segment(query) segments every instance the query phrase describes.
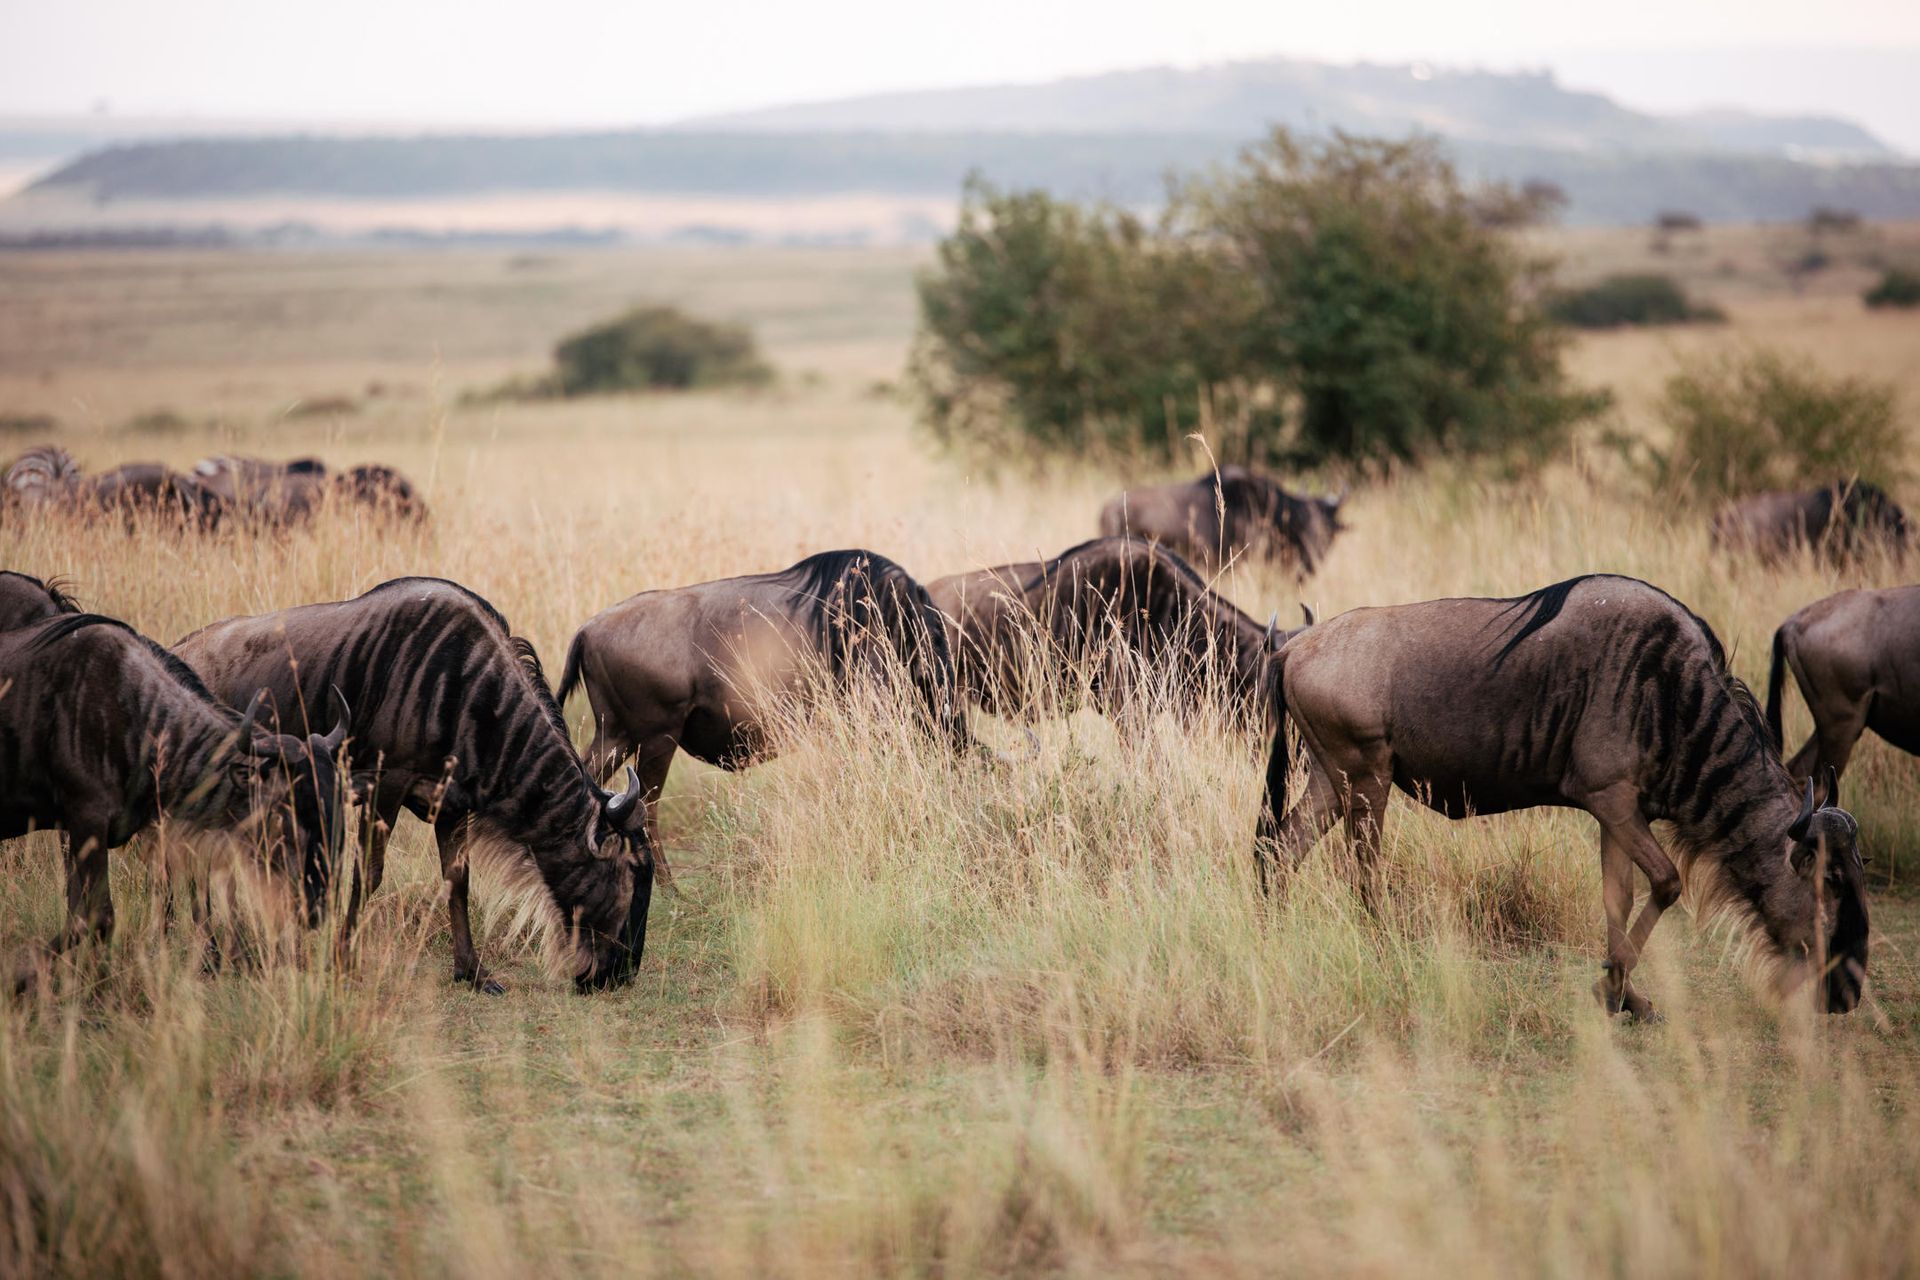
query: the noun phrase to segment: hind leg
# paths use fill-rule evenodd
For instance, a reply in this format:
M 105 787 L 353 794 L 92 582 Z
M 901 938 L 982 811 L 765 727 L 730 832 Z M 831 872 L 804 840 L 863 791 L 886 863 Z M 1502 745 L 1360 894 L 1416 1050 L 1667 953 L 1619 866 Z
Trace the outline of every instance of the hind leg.
M 1347 832 L 1354 856 L 1357 885 L 1363 904 L 1370 914 L 1378 915 L 1378 857 L 1391 786 L 1391 775 L 1383 769 L 1379 771 L 1367 771 L 1349 778 L 1345 817 Z
M 67 832 L 62 847 L 66 886 L 67 916 L 61 932 L 16 967 L 13 984 L 16 993 L 27 990 L 40 974 L 43 962 L 91 939 L 105 942 L 113 932 L 114 916 L 107 875 L 107 842 L 104 836 L 76 826 Z
M 1837 705 L 1823 701 L 1815 711 L 1816 726 L 1813 734 L 1787 765 L 1797 783 L 1813 776 L 1824 780 L 1828 767 L 1843 773 L 1865 728 L 1869 710 L 1869 698 Z
M 655 734 L 641 744 L 635 766 L 640 783 L 645 812 L 646 830 L 655 855 L 664 871 L 665 864 L 661 854 L 663 846 L 659 828 L 659 802 L 678 746 L 675 737 L 667 734 Z M 671 883 L 671 874 L 668 870 L 662 877 L 664 883 Z
M 1310 757 L 1306 792 L 1275 827 L 1271 814 L 1262 813 L 1262 830 L 1256 840 L 1256 862 L 1262 895 L 1270 895 L 1268 847 L 1273 848 L 1276 871 L 1274 878 L 1282 885 L 1334 823 L 1344 816 L 1347 798 L 1332 782 L 1317 762 Z
M 1650 1002 L 1642 996 L 1631 985 L 1627 963 L 1630 919 L 1635 899 L 1634 862 L 1626 846 L 1603 827 L 1600 839 L 1603 896 L 1607 920 L 1607 960 L 1603 967 L 1603 975 L 1594 988 L 1595 995 L 1609 1015 L 1625 1012 L 1635 1021 L 1650 1021 L 1658 1019 Z

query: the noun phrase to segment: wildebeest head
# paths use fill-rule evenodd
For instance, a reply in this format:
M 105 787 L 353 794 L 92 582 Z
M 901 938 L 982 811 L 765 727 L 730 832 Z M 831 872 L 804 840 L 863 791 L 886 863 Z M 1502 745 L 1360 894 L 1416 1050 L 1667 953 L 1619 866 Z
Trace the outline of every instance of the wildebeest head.
M 600 791 L 600 808 L 588 836 L 591 858 L 572 872 L 583 877 L 571 900 L 577 901 L 573 929 L 576 989 L 583 992 L 624 985 L 634 977 L 644 940 L 654 857 L 645 824 L 645 800 L 637 772 L 628 765 L 624 790 L 617 793 Z M 587 869 L 612 863 L 621 873 L 614 876 L 593 873 Z
M 1864 870 L 1856 819 L 1837 805 L 1837 779 L 1830 770 L 1825 803 L 1816 803 L 1815 783 L 1809 778 L 1801 811 L 1786 833 L 1784 855 L 1790 874 L 1780 876 L 1759 903 L 1769 933 L 1788 962 L 1782 986 L 1790 989 L 1817 975 L 1822 985 L 1816 994 L 1827 1013 L 1848 1013 L 1859 1003 L 1867 970 L 1869 929 Z
M 300 886 L 307 924 L 317 924 L 323 911 L 333 872 L 345 843 L 349 779 L 340 766 L 340 751 L 346 740 L 351 714 L 343 698 L 334 690 L 336 722 L 328 734 L 301 736 L 256 732 L 255 723 L 265 693 L 256 695 L 242 716 L 233 736 L 237 747 L 231 761 L 243 803 L 260 825 L 269 849 L 270 864 Z
M 383 514 L 406 520 L 423 521 L 427 514 L 425 505 L 408 479 L 393 467 L 380 464 L 362 464 L 334 477 L 335 490 L 345 499 L 371 507 Z

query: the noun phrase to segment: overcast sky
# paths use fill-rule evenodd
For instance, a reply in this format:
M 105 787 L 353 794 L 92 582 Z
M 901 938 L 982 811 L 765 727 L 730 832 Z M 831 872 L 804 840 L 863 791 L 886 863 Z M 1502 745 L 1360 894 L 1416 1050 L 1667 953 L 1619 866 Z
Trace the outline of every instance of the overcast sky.
M 1425 60 L 1502 67 L 1556 63 L 1570 82 L 1611 90 L 1643 106 L 1682 107 L 1722 102 L 1773 110 L 1823 109 L 1856 117 L 1920 151 L 1920 94 L 1907 75 L 1861 73 L 1857 57 L 1822 64 L 1809 47 L 1897 48 L 1909 72 L 1920 45 L 1920 0 L 1612 0 L 1598 5 L 1532 0 L 1313 0 L 1185 0 L 1147 5 L 1103 0 L 673 0 L 669 3 L 530 0 L 0 0 L 0 113 L 72 113 L 107 104 L 114 114 L 182 114 L 318 121 L 536 126 L 660 122 L 700 113 L 882 90 L 1026 80 L 1168 62 L 1189 64 L 1277 55 L 1336 59 Z M 1743 48 L 1720 74 L 1693 75 L 1639 56 L 1646 50 Z

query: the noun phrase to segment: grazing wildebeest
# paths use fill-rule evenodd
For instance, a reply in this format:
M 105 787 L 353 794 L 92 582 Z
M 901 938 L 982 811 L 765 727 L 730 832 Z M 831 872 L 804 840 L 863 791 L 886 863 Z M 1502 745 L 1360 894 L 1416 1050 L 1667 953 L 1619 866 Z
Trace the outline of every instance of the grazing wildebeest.
M 973 745 L 956 689 L 943 619 L 920 584 L 895 563 L 871 551 L 843 550 L 813 555 L 784 570 L 638 594 L 601 612 L 582 626 L 569 646 L 559 690 L 562 703 L 582 683 L 593 708 L 596 731 L 587 759 L 598 776 L 636 752 L 638 775 L 651 817 L 677 747 L 712 765 L 736 771 L 770 755 L 782 705 L 816 694 L 823 683 L 843 684 L 857 677 L 886 677 L 896 662 L 912 684 L 928 729 L 960 751 Z
M 1130 534 L 1166 545 L 1194 563 L 1213 567 L 1244 553 L 1267 557 L 1292 566 L 1300 580 L 1314 573 L 1325 558 L 1334 539 L 1346 527 L 1338 517 L 1345 494 L 1306 498 L 1290 493 L 1274 479 L 1239 466 L 1228 466 L 1189 482 L 1125 491 L 1108 502 L 1101 511 L 1099 529 L 1104 537 Z
M 334 491 L 344 499 L 372 508 L 381 513 L 407 520 L 420 521 L 426 518 L 427 512 L 425 504 L 407 478 L 394 468 L 381 464 L 362 464 L 334 477 Z
M 302 458 L 283 463 L 236 456 L 221 456 L 203 460 L 194 466 L 194 479 L 239 517 L 268 525 L 292 525 L 310 519 L 329 499 L 362 504 L 383 514 L 411 520 L 424 519 L 425 506 L 408 480 L 393 467 L 368 463 L 335 474 L 318 458 Z
M 126 464 L 76 481 L 69 494 L 70 503 L 82 509 L 123 514 L 130 522 L 138 512 L 174 517 L 187 524 L 210 528 L 217 524 L 223 508 L 222 498 L 191 475 L 181 474 L 156 461 Z
M 288 737 L 255 732 L 256 701 L 240 716 L 219 704 L 185 665 L 123 623 L 100 615 L 64 612 L 0 637 L 0 839 L 56 827 L 66 834 L 67 922 L 50 947 L 55 953 L 92 935 L 104 939 L 114 927 L 106 857 L 160 815 L 199 831 L 268 827 L 272 865 L 300 885 L 308 923 L 317 921 L 343 837 L 342 795 L 334 759 L 347 729 L 339 723 L 328 736 Z M 19 986 L 31 979 L 31 964 L 15 980 Z
M 631 977 L 643 948 L 654 866 L 636 786 L 612 795 L 595 784 L 574 748 L 533 650 L 486 600 L 453 582 L 403 577 L 348 600 L 217 622 L 182 639 L 174 650 L 220 696 L 233 700 L 267 689 L 267 713 L 297 725 L 337 687 L 353 709 L 349 754 L 357 781 L 365 778 L 373 796 L 366 863 L 349 899 L 349 930 L 363 893 L 373 893 L 383 876 L 386 837 L 403 807 L 433 825 L 449 893 L 454 980 L 494 994 L 504 989 L 481 965 L 473 945 L 468 914 L 468 854 L 488 846 L 504 851 L 513 867 L 535 873 L 573 946 L 573 973 L 579 989 L 617 985 Z
M 1261 624 L 1216 593 L 1172 550 L 1136 537 L 1102 537 L 1077 546 L 1046 562 L 1015 563 L 953 575 L 928 583 L 928 595 L 953 624 L 949 640 L 961 689 L 992 714 L 1053 710 L 1052 698 L 1084 678 L 1096 709 L 1110 716 L 1127 714 L 1139 695 L 1138 682 L 1164 676 L 1180 710 L 1193 713 L 1211 702 L 1247 723 L 1263 723 L 1272 708 L 1272 653 L 1294 633 Z
M 80 466 L 68 451 L 58 446 L 42 445 L 29 450 L 10 462 L 0 483 L 0 494 L 7 502 L 25 505 L 59 504 L 82 474 Z
M 270 524 L 293 524 L 309 519 L 331 489 L 326 465 L 316 458 L 302 458 L 283 463 L 236 456 L 220 456 L 202 460 L 193 467 L 193 478 L 220 501 L 224 509 L 235 517 Z
M 1713 545 L 1721 550 L 1751 552 L 1766 562 L 1775 562 L 1803 549 L 1811 549 L 1838 563 L 1875 546 L 1898 554 L 1906 549 L 1910 528 L 1904 511 L 1878 486 L 1857 480 L 1842 481 L 1807 491 L 1762 493 L 1730 502 L 1714 515 L 1711 532 Z
M 0 632 L 11 631 L 58 615 L 80 612 L 78 605 L 67 593 L 68 587 L 59 579 L 43 580 L 29 575 L 13 571 L 0 571 Z
M 1596 991 L 1608 1010 L 1648 1018 L 1652 1007 L 1632 986 L 1629 976 L 1661 914 L 1691 880 L 1703 905 L 1730 909 L 1751 924 L 1764 952 L 1778 963 L 1782 991 L 1810 974 L 1823 974 L 1826 1008 L 1849 1011 L 1860 997 L 1867 964 L 1868 921 L 1856 823 L 1832 802 L 1816 809 L 1811 780 L 1803 799 L 1778 759 L 1764 717 L 1750 694 L 1730 672 L 1720 643 L 1703 621 L 1663 592 L 1635 579 L 1598 575 L 1570 580 L 1514 599 L 1452 599 L 1350 612 L 1304 632 L 1279 653 L 1283 710 L 1297 725 L 1310 760 L 1308 792 L 1287 811 L 1288 746 L 1284 721 L 1275 731 L 1256 852 L 1264 888 L 1269 850 L 1293 865 L 1344 815 L 1368 892 L 1390 791 L 1394 785 L 1453 818 L 1540 806 L 1580 807 L 1598 820 L 1608 936 L 1606 973 Z M 1651 882 L 1651 898 L 1629 928 L 1635 866 Z M 1677 861 L 1656 840 L 1648 824 L 1661 819 L 1674 825 Z
M 1814 732 L 1786 766 L 1795 778 L 1825 777 L 1828 770 L 1843 774 L 1862 731 L 1869 729 L 1907 753 L 1920 754 L 1920 585 L 1880 590 L 1848 590 L 1814 602 L 1791 616 L 1774 632 L 1766 713 L 1776 743 L 1782 743 L 1783 685 L 1789 668 L 1814 720 Z

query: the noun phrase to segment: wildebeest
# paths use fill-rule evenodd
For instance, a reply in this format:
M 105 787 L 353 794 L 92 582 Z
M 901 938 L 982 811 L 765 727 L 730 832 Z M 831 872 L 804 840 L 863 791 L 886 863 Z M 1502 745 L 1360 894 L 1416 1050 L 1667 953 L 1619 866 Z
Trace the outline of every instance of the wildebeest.
M 1132 534 L 1170 547 L 1193 563 L 1214 567 L 1242 554 L 1268 557 L 1293 567 L 1299 580 L 1316 572 L 1338 534 L 1347 527 L 1338 518 L 1345 494 L 1317 497 L 1294 496 L 1273 478 L 1239 466 L 1227 466 L 1188 482 L 1125 491 L 1108 502 L 1100 513 L 1099 532 L 1105 536 Z
M 30 449 L 10 462 L 0 483 L 0 495 L 7 503 L 32 506 L 59 503 L 82 474 L 79 464 L 66 449 L 53 445 L 42 445 Z
M 1730 502 L 1716 513 L 1711 531 L 1713 545 L 1723 550 L 1751 552 L 1766 562 L 1776 562 L 1801 549 L 1811 549 L 1838 563 L 1873 547 L 1901 554 L 1908 543 L 1910 528 L 1905 512 L 1878 486 L 1854 479 L 1804 491 L 1762 493 Z
M 816 694 L 822 682 L 843 684 L 857 677 L 884 677 L 897 667 L 910 681 L 925 725 L 959 751 L 973 744 L 958 697 L 944 622 L 922 586 L 896 563 L 868 550 L 840 550 L 813 555 L 784 570 L 638 594 L 590 618 L 571 641 L 558 690 L 563 703 L 577 685 L 585 685 L 597 728 L 587 758 L 598 776 L 633 754 L 650 816 L 678 748 L 709 764 L 736 771 L 772 753 L 771 735 L 784 704 Z
M 1907 753 L 1920 754 L 1920 585 L 1880 590 L 1848 590 L 1814 602 L 1788 618 L 1773 635 L 1766 716 L 1777 745 L 1782 742 L 1784 677 L 1789 668 L 1814 720 L 1814 732 L 1786 766 L 1795 778 L 1825 777 L 1829 769 L 1841 775 L 1862 732 L 1868 728 Z
M 1297 725 L 1311 764 L 1306 794 L 1287 811 L 1288 746 L 1284 722 L 1275 731 L 1256 852 L 1264 886 L 1269 849 L 1290 865 L 1304 856 L 1334 821 L 1344 817 L 1360 864 L 1362 891 L 1369 891 L 1391 786 L 1454 818 L 1548 805 L 1581 808 L 1598 820 L 1608 935 L 1606 973 L 1596 991 L 1609 1011 L 1647 1018 L 1652 1006 L 1632 987 L 1629 976 L 1661 914 L 1691 881 L 1703 906 L 1728 908 L 1751 924 L 1764 952 L 1779 964 L 1782 990 L 1810 974 L 1823 974 L 1826 1008 L 1844 1012 L 1858 1003 L 1867 965 L 1868 921 L 1856 823 L 1834 804 L 1816 809 L 1811 781 L 1803 799 L 1778 759 L 1761 709 L 1728 668 L 1723 648 L 1706 623 L 1665 593 L 1635 579 L 1590 575 L 1511 599 L 1452 599 L 1350 612 L 1306 631 L 1280 651 L 1283 709 Z M 1629 928 L 1635 866 L 1651 884 L 1651 898 Z M 1673 824 L 1678 861 L 1659 845 L 1648 824 L 1661 819 Z
M 1172 550 L 1136 537 L 1103 537 L 1076 546 L 1049 561 L 1008 564 L 940 578 L 926 587 L 934 603 L 953 623 L 949 641 L 961 689 L 985 710 L 998 714 L 1052 710 L 1052 697 L 1084 679 L 1096 709 L 1111 716 L 1128 714 L 1139 696 L 1138 682 L 1163 678 L 1182 711 L 1194 711 L 1211 701 L 1246 723 L 1263 723 L 1272 703 L 1272 653 L 1294 633 L 1261 624 L 1216 593 Z
M 433 578 L 402 578 L 382 584 L 352 600 L 311 605 L 215 623 L 180 640 L 174 650 L 220 696 L 233 701 L 265 688 L 269 715 L 297 725 L 337 687 L 353 710 L 349 754 L 357 780 L 371 788 L 373 821 L 365 867 L 349 900 L 349 929 L 363 892 L 371 894 L 382 879 L 386 836 L 403 807 L 433 825 L 448 891 L 455 980 L 492 993 L 503 989 L 480 963 L 472 941 L 468 910 L 468 855 L 481 848 L 503 846 L 513 866 L 535 872 L 573 945 L 573 973 L 580 990 L 619 984 L 631 977 L 642 951 L 654 869 L 637 788 L 610 795 L 587 775 L 533 651 L 490 603 L 458 584 Z
M 11 631 L 58 615 L 81 612 L 78 605 L 68 594 L 68 587 L 60 579 L 44 580 L 14 571 L 0 571 L 0 632 Z
M 364 464 L 339 473 L 331 472 L 319 458 L 304 458 L 283 462 L 228 455 L 204 459 L 195 465 L 192 477 L 237 517 L 266 525 L 288 526 L 309 520 L 329 499 L 363 504 L 387 515 L 416 520 L 425 517 L 425 506 L 408 480 L 394 468 L 379 464 Z
M 190 525 L 209 527 L 216 525 L 224 508 L 223 499 L 192 476 L 180 473 L 157 462 L 129 463 L 76 481 L 67 497 L 70 504 L 85 510 L 122 514 L 130 520 L 139 512 L 179 519 Z
M 107 855 L 161 815 L 192 829 L 223 830 L 268 825 L 274 865 L 301 888 L 308 921 L 317 920 L 343 838 L 342 794 L 334 763 L 346 725 L 324 736 L 290 737 L 255 732 L 255 702 L 240 716 L 218 704 L 185 665 L 120 621 L 93 614 L 60 612 L 43 621 L 0 634 L 0 839 L 54 827 L 66 832 L 67 922 L 50 946 L 55 953 L 92 935 L 104 939 L 113 931 L 113 909 L 107 879 Z M 30 965 L 17 982 L 30 980 Z

